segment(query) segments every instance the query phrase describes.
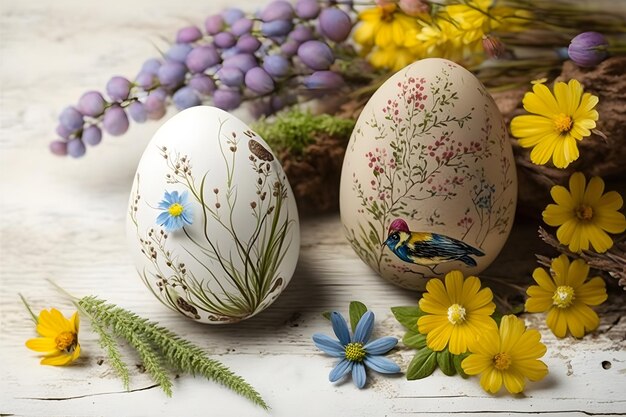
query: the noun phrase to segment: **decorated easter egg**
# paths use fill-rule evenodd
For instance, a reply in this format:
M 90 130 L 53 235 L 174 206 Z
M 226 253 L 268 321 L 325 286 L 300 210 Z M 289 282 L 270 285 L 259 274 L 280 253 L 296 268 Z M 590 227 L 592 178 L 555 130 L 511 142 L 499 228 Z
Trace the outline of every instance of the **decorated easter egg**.
M 214 107 L 198 106 L 182 111 L 164 124 L 150 141 L 140 161 L 132 188 L 127 218 L 127 236 L 139 276 L 151 291 L 163 304 L 185 316 L 200 322 L 216 324 L 237 322 L 252 317 L 270 305 L 286 287 L 292 276 L 298 259 L 300 238 L 298 214 L 292 191 L 281 166 L 265 141 L 240 120 L 228 113 Z
M 391 77 L 376 91 L 360 115 L 348 145 L 342 171 L 340 190 L 340 212 L 346 236 L 359 257 L 383 277 L 405 288 L 423 290 L 428 278 L 444 276 L 449 270 L 460 270 L 466 274 L 478 274 L 494 260 L 505 243 L 513 223 L 517 192 L 517 182 L 514 161 L 505 123 L 493 99 L 473 74 L 455 63 L 442 59 L 424 59 L 408 66 Z

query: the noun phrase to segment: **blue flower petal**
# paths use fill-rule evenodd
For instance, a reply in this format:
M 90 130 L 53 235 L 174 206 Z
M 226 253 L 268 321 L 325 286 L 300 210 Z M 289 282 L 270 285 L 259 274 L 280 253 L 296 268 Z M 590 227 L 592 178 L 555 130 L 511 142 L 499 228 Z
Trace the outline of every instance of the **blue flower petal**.
M 179 203 L 179 196 L 178 191 L 173 191 L 171 194 L 171 199 L 173 203 Z
M 192 213 L 188 211 L 185 209 L 181 214 L 181 219 L 186 223 L 190 225 L 194 222 L 193 221 Z
M 171 205 L 168 201 L 164 200 L 160 201 L 162 202 L 159 202 L 158 208 L 165 210 L 168 210 Z
M 157 217 L 156 222 L 158 225 L 162 225 L 166 223 L 170 216 L 168 212 L 163 212 Z
M 348 327 L 345 319 L 340 313 L 336 312 L 331 312 L 331 321 L 334 332 L 337 337 L 342 345 L 347 345 L 350 341 L 350 336 Z
M 319 349 L 332 356 L 337 357 L 345 357 L 345 350 L 343 346 L 337 341 L 333 339 L 326 335 L 317 333 L 315 333 L 312 338 L 315 344 Z
M 386 353 L 398 344 L 398 339 L 391 337 L 383 337 L 368 343 L 364 347 L 365 351 L 370 355 L 380 355 Z
M 353 342 L 357 342 L 365 344 L 369 339 L 373 330 L 375 316 L 371 311 L 367 311 L 361 318 L 358 323 L 356 327 Z
M 179 200 L 180 204 L 184 206 L 188 201 L 188 192 L 186 189 L 181 195 Z
M 366 356 L 364 360 L 365 365 L 369 368 L 377 372 L 390 374 L 391 373 L 396 373 L 400 372 L 400 368 L 397 364 L 390 360 L 382 356 Z
M 348 360 L 344 358 L 332 369 L 329 375 L 329 382 L 335 382 L 345 376 L 349 372 L 351 371 L 353 366 L 354 362 Z
M 366 377 L 365 368 L 364 364 L 359 362 L 355 362 L 353 367 L 352 370 L 352 378 L 355 385 L 360 389 L 364 387 L 366 382 Z
M 167 205 L 170 205 L 174 203 L 173 198 L 172 200 L 172 195 L 167 191 L 165 191 L 164 198 L 164 200 L 168 203 L 170 203 Z

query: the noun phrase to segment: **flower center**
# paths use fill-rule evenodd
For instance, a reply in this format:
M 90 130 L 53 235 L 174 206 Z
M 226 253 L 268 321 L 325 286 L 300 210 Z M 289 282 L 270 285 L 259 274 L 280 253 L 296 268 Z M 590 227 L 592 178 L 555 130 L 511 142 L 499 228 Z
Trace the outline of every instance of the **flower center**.
M 357 343 L 353 342 L 346 345 L 345 350 L 345 357 L 350 361 L 354 361 L 359 362 L 363 360 L 366 356 L 366 352 L 361 343 Z
M 565 286 L 559 286 L 554 293 L 553 298 L 552 296 L 553 301 L 553 305 L 554 305 L 560 308 L 565 308 L 569 307 L 572 303 L 575 297 L 574 289 L 572 287 L 564 285 Z
M 575 213 L 578 219 L 585 221 L 591 220 L 593 216 L 593 208 L 587 205 L 581 204 L 583 205 L 581 205 L 575 209 Z
M 182 205 L 178 203 L 174 203 L 169 207 L 168 211 L 171 216 L 177 217 L 181 215 L 184 209 Z
M 449 307 L 447 312 L 448 320 L 453 324 L 460 324 L 465 321 L 466 317 L 466 312 L 465 308 L 458 304 L 454 304 Z
M 493 363 L 495 368 L 502 371 L 508 369 L 511 363 L 511 358 L 509 354 L 505 352 L 501 352 L 501 353 L 496 354 L 494 358 L 493 359 Z
M 62 351 L 67 350 L 72 347 L 76 344 L 76 334 L 72 332 L 66 332 L 63 332 L 56 336 L 55 341 L 57 349 Z
M 573 121 L 571 117 L 566 115 L 562 113 L 559 113 L 554 120 L 554 124 L 557 131 L 561 133 L 566 133 L 570 131 L 572 127 L 573 123 Z

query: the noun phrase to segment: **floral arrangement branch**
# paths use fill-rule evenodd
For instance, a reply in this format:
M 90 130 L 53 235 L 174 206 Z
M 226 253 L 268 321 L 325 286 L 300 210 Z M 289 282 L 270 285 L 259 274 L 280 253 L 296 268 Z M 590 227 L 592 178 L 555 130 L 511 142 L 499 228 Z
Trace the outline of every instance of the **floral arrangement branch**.
M 546 231 L 543 227 L 539 227 L 538 232 L 540 238 L 546 243 L 560 252 L 576 259 L 579 258 L 585 260 L 590 267 L 603 271 L 612 277 L 618 280 L 618 284 L 626 289 L 626 234 L 616 237 L 613 247 L 603 254 L 585 250 L 579 253 L 571 252 L 567 246 L 560 243 L 554 235 Z M 550 258 L 540 255 L 536 255 L 539 263 L 543 266 L 550 267 L 551 263 Z
M 113 368 L 122 380 L 124 387 L 128 389 L 130 380 L 128 368 L 123 361 L 116 339 L 124 339 L 137 351 L 146 369 L 153 379 L 163 390 L 167 396 L 172 396 L 172 383 L 167 371 L 183 372 L 201 376 L 221 384 L 265 409 L 269 408 L 258 392 L 241 377 L 237 375 L 219 361 L 212 359 L 199 347 L 157 323 L 141 317 L 130 311 L 93 296 L 78 298 L 68 293 L 52 281 L 51 283 L 70 298 L 81 314 L 89 319 L 94 330 L 100 336 L 100 344 L 105 350 Z M 55 349 L 65 362 L 55 364 L 64 365 L 70 363 L 77 358 L 80 352 L 78 341 L 78 313 L 75 313 L 70 324 L 62 334 L 70 343 Z M 40 316 L 45 318 L 60 313 L 53 309 L 52 314 L 44 310 Z M 32 349 L 41 351 L 31 339 L 26 345 Z M 21 298 L 35 321 L 39 322 L 25 300 Z M 43 335 L 42 329 L 38 323 L 38 332 Z M 61 316 L 60 322 L 66 320 Z

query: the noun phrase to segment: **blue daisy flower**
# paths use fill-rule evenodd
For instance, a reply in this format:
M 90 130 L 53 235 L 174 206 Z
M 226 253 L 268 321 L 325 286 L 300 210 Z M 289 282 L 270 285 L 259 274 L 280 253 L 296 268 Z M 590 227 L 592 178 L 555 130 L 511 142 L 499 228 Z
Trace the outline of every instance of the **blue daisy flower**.
M 331 356 L 341 359 L 330 373 L 329 378 L 330 382 L 335 382 L 351 372 L 353 381 L 358 388 L 363 388 L 366 382 L 366 367 L 380 373 L 390 374 L 400 372 L 400 367 L 392 361 L 382 356 L 391 350 L 399 341 L 393 337 L 383 337 L 368 343 L 374 326 L 374 315 L 371 311 L 367 311 L 358 322 L 353 336 L 351 337 L 346 321 L 340 313 L 336 312 L 331 313 L 331 321 L 333 329 L 338 341 L 326 335 L 317 333 L 313 335 L 313 341 L 318 348 Z
M 186 225 L 191 225 L 193 221 L 191 206 L 188 200 L 188 192 L 186 191 L 179 195 L 178 191 L 174 191 L 170 193 L 165 190 L 164 199 L 159 203 L 158 207 L 164 211 L 160 213 L 156 220 L 157 224 L 165 227 L 166 231 L 171 232 L 182 228 Z

